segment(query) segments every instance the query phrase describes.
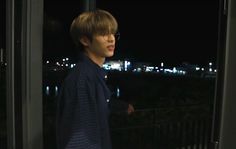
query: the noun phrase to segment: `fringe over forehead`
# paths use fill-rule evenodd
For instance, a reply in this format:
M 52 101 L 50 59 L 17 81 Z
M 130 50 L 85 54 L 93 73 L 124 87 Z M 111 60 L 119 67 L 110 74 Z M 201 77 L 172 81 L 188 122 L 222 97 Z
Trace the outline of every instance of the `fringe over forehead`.
M 79 42 L 79 39 L 84 36 L 88 37 L 91 41 L 94 34 L 95 35 L 101 35 L 114 34 L 117 32 L 118 26 L 116 19 L 108 12 L 104 10 L 97 10 L 93 11 L 85 12 L 80 15 L 74 19 L 71 25 L 70 31 L 72 38 L 73 39 L 75 43 Z

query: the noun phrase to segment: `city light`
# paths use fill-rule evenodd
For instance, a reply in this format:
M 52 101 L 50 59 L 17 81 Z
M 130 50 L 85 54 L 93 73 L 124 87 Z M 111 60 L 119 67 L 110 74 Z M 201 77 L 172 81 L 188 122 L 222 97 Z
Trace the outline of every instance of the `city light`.
M 116 92 L 117 94 L 116 93 L 117 98 L 120 97 L 120 90 L 118 86 Z
M 205 76 L 210 76 L 214 77 L 217 72 L 217 70 L 213 67 L 213 63 L 209 62 L 207 66 L 200 67 L 197 65 L 190 64 L 186 63 L 183 63 L 183 65 L 177 66 L 175 66 L 171 68 L 167 66 L 164 67 L 164 62 L 160 62 L 160 67 L 150 64 L 152 63 L 136 62 L 132 62 L 125 60 L 110 60 L 112 61 L 107 61 L 103 64 L 103 68 L 108 71 L 115 71 L 126 72 L 145 73 L 153 73 L 157 74 L 174 75 L 184 75 L 188 74 L 189 75 L 194 74 L 195 71 L 200 77 Z M 53 63 L 56 65 L 50 67 L 52 71 L 57 71 L 61 70 L 72 69 L 77 64 L 73 64 L 69 62 L 69 58 L 64 58 L 60 61 L 57 61 Z M 47 60 L 46 63 L 49 64 L 49 60 Z
M 50 94 L 50 90 L 49 86 L 46 86 L 46 95 L 49 95 Z
M 172 69 L 173 73 L 177 73 L 177 71 L 176 67 L 173 67 L 173 71 Z
M 74 64 L 72 64 L 71 63 L 70 68 L 73 68 L 74 66 Z
M 130 62 L 129 61 L 125 61 L 124 63 L 125 67 L 124 65 L 124 70 L 127 71 L 129 66 L 130 66 Z
M 57 97 L 58 93 L 58 88 L 59 87 L 55 86 L 55 94 Z
M 116 70 L 121 70 L 121 65 L 119 63 L 115 63 L 111 65 L 111 69 Z
M 145 70 L 147 72 L 153 72 L 154 68 L 153 66 L 147 66 Z
M 164 63 L 162 61 L 161 63 L 161 67 L 164 67 Z

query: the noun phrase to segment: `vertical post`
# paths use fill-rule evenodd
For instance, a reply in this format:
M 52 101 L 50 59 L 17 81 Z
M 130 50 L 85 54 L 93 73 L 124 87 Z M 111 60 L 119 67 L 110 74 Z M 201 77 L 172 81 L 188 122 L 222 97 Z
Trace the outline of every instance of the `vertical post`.
M 220 134 L 220 123 L 221 119 L 220 119 L 222 108 L 223 89 L 224 79 L 224 75 L 225 69 L 224 71 L 225 56 L 226 36 L 227 13 L 227 9 L 226 0 L 217 0 L 219 1 L 218 16 L 218 32 L 217 51 L 217 73 L 216 80 L 215 91 L 214 104 L 212 124 L 211 135 L 211 149 L 216 149 L 220 146 L 218 146 Z
M 23 0 L 22 19 L 22 58 L 23 56 L 22 63 L 22 106 L 23 138 L 23 149 L 43 149 L 43 140 L 42 109 L 43 111 L 42 102 L 42 48 L 43 16 L 43 0 Z
M 3 49 L 1 47 L 0 52 L 0 65 L 3 64 L 4 60 L 3 59 Z
M 96 9 L 96 0 L 83 0 L 83 11 L 88 11 Z
M 6 2 L 6 52 L 7 72 L 7 139 L 8 149 L 14 149 L 16 148 L 15 133 L 15 121 L 14 94 L 14 48 L 15 35 L 14 26 L 14 15 L 15 9 L 14 0 L 9 0 L 7 1 Z
M 43 0 L 7 0 L 7 32 L 6 30 L 7 40 L 6 48 L 7 54 L 7 106 L 8 140 L 8 149 L 43 149 L 42 109 L 42 40 L 43 18 Z
M 227 30 L 226 43 L 225 60 L 225 64 L 224 62 L 225 68 L 224 76 L 223 93 L 223 100 L 221 118 L 220 139 L 219 144 L 219 148 L 222 149 L 235 149 L 236 147 L 235 139 L 236 137 L 236 121 L 235 117 L 236 111 L 235 104 L 236 106 L 236 99 L 235 101 L 236 94 L 235 90 L 236 86 L 236 78 L 235 80 L 236 72 L 236 68 L 235 70 L 236 62 L 236 58 L 235 60 L 236 52 L 236 21 L 236 0 L 229 0 L 228 3 L 228 11 Z

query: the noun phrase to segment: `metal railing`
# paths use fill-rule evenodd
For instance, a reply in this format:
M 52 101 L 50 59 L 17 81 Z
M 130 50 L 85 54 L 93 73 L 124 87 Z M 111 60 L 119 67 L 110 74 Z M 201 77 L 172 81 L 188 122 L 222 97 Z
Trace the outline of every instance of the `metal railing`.
M 209 149 L 210 141 L 211 122 L 210 107 L 206 106 L 191 106 L 187 107 L 177 107 L 167 108 L 149 109 L 137 110 L 133 115 L 129 116 L 119 113 L 115 114 L 111 119 L 111 127 L 113 146 L 114 149 L 131 149 L 129 148 L 138 149 L 152 149 L 156 148 L 161 149 Z

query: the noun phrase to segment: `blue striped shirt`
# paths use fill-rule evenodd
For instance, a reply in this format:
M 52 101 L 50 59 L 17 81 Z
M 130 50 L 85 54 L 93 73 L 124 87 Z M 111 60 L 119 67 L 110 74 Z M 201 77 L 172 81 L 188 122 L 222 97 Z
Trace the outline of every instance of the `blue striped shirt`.
M 58 149 L 111 149 L 111 144 L 108 121 L 109 109 L 107 101 L 110 97 L 110 92 L 105 82 L 105 77 L 106 73 L 103 69 L 88 58 L 85 54 L 81 54 L 79 61 L 73 69 L 68 75 L 64 81 L 61 87 L 59 96 L 58 100 L 57 123 L 57 143 Z

